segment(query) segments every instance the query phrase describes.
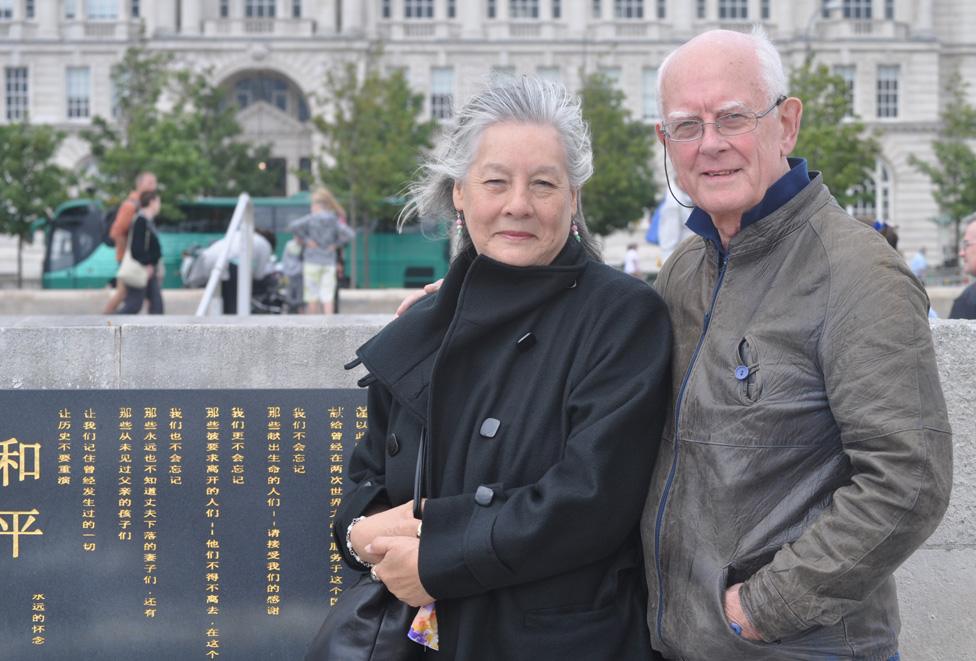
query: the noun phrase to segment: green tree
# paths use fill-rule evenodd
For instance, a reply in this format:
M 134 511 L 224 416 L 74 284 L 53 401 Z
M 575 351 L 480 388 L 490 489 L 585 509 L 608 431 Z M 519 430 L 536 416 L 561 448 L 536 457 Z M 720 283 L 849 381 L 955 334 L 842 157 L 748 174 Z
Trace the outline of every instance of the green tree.
M 319 178 L 346 204 L 349 224 L 363 235 L 364 249 L 368 251 L 369 237 L 380 219 L 392 220 L 397 210 L 396 199 L 418 166 L 423 151 L 429 148 L 434 121 L 420 121 L 424 97 L 412 91 L 402 71 L 398 70 L 385 74 L 380 71 L 378 53 L 371 53 L 361 74 L 354 62 L 327 72 L 321 97 L 324 112 L 312 119 L 323 138 L 323 155 L 318 161 Z M 353 278 L 369 286 L 369 261 L 364 259 L 364 272 L 360 279 L 353 269 Z
M 934 186 L 933 196 L 942 215 L 934 219 L 937 224 L 952 227 L 953 246 L 952 257 L 948 262 L 955 264 L 958 255 L 962 220 L 976 210 L 976 156 L 970 142 L 976 135 L 976 109 L 967 100 L 968 86 L 957 71 L 950 76 L 945 85 L 948 100 L 940 116 L 940 125 L 937 138 L 931 143 L 936 162 L 925 161 L 914 155 L 909 156 L 910 163 L 930 178 Z
M 624 106 L 624 94 L 613 86 L 610 80 L 601 74 L 586 76 L 581 92 L 583 115 L 589 125 L 592 137 L 594 174 L 583 187 L 582 198 L 587 225 L 594 234 L 605 235 L 616 229 L 624 227 L 641 216 L 645 208 L 651 207 L 656 196 L 656 188 L 652 167 L 654 148 L 654 131 L 645 124 L 631 119 L 630 113 Z
M 243 191 L 256 195 L 268 195 L 274 187 L 272 173 L 258 169 L 258 163 L 268 159 L 271 150 L 266 146 L 253 146 L 241 140 L 241 129 L 235 118 L 236 107 L 226 99 L 224 91 L 209 82 L 208 74 L 174 70 L 169 54 L 148 52 L 142 47 L 131 47 L 111 72 L 116 101 L 112 120 L 100 116 L 93 119 L 91 128 L 83 132 L 98 166 L 94 186 L 115 203 L 127 194 L 136 175 L 145 169 L 156 173 L 167 198 L 173 201 L 191 199 L 203 195 L 235 195 Z M 167 215 L 179 215 L 175 206 L 169 206 Z
M 873 187 L 863 186 L 871 178 L 881 147 L 873 134 L 866 131 L 864 123 L 851 115 L 846 82 L 841 76 L 833 75 L 825 65 L 814 65 L 809 56 L 802 66 L 792 71 L 790 79 L 791 93 L 803 101 L 802 123 L 794 154 L 807 159 L 810 169 L 821 171 L 824 182 L 841 205 L 845 206 L 858 202 L 869 202 L 873 196 Z
M 50 218 L 56 205 L 66 197 L 68 187 L 74 182 L 70 173 L 53 163 L 53 158 L 63 139 L 63 134 L 48 126 L 33 126 L 25 123 L 0 125 L 0 232 L 17 236 L 17 287 L 22 286 L 22 250 L 25 241 L 32 241 L 32 223 L 41 218 Z

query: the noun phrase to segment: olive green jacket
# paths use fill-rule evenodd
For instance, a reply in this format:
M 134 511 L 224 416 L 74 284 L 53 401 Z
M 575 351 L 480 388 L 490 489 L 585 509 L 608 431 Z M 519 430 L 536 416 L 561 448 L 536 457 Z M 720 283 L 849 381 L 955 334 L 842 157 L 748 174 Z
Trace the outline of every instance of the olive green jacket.
M 947 505 L 951 483 L 951 437 L 927 319 L 928 297 L 903 260 L 874 230 L 850 217 L 838 205 L 815 172 L 810 183 L 780 209 L 743 229 L 730 242 L 727 258 L 700 236 L 685 241 L 662 269 L 656 284 L 668 305 L 674 326 L 673 399 L 642 522 L 650 597 L 648 618 L 654 647 L 673 659 L 886 659 L 896 652 L 900 624 L 892 572 L 934 531 Z M 733 634 L 723 614 L 724 589 L 742 581 L 743 608 L 765 640 L 756 644 Z

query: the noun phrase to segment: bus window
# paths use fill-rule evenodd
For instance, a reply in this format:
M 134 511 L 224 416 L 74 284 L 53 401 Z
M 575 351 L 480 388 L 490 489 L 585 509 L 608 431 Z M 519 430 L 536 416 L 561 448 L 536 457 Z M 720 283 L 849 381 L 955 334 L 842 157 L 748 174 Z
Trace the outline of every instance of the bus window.
M 74 256 L 72 248 L 72 236 L 73 232 L 69 229 L 63 227 L 55 226 L 51 232 L 50 241 L 50 246 L 47 271 L 59 271 L 74 266 Z

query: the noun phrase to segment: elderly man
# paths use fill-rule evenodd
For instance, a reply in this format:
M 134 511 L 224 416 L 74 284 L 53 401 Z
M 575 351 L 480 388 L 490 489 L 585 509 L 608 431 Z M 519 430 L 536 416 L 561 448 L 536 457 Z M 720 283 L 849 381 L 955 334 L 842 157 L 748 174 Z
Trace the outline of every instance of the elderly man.
M 927 320 L 927 296 L 904 262 L 874 230 L 847 215 L 803 159 L 787 159 L 796 142 L 802 111 L 801 100 L 789 97 L 779 54 L 764 35 L 713 30 L 690 40 L 664 60 L 659 75 L 663 122 L 656 127 L 680 185 L 696 205 L 687 223 L 697 234 L 678 247 L 656 280 L 674 321 L 673 400 L 642 523 L 650 597 L 648 619 L 654 646 L 667 657 L 685 659 L 897 659 L 899 615 L 892 573 L 936 527 L 947 505 L 951 481 L 951 438 Z
M 968 275 L 976 277 L 976 220 L 968 222 L 960 247 L 959 255 L 964 272 Z M 950 314 L 951 319 L 976 319 L 976 282 L 966 287 L 958 298 L 954 302 Z

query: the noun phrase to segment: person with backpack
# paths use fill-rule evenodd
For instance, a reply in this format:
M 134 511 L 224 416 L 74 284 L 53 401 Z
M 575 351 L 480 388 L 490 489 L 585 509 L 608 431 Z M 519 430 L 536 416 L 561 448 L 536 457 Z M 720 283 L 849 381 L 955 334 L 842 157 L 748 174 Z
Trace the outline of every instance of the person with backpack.
M 139 202 L 141 194 L 157 190 L 157 179 L 155 173 L 148 171 L 143 171 L 138 174 L 134 182 L 135 188 L 118 207 L 112 220 L 109 231 L 109 238 L 114 242 L 117 263 L 122 261 L 133 222 L 139 208 Z M 110 282 L 115 288 L 109 300 L 103 310 L 103 314 L 113 314 L 117 312 L 119 307 L 126 298 L 126 286 L 114 277 Z

